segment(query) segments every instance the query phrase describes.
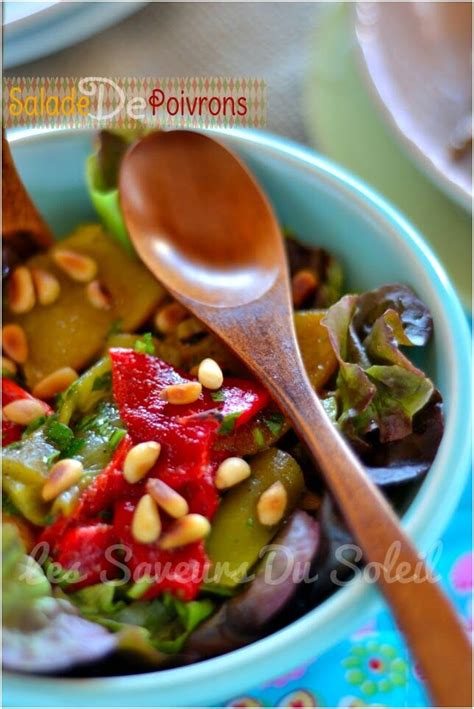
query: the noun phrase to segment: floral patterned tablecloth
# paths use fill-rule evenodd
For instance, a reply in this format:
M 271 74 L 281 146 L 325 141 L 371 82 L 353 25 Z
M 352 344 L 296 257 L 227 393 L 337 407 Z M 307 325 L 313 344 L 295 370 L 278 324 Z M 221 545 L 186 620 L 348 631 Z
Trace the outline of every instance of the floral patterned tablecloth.
M 239 707 L 263 706 L 268 707 L 320 707 L 399 706 L 422 707 L 430 705 L 417 667 L 410 655 L 389 611 L 384 611 L 351 636 L 322 655 L 284 675 L 227 702 L 226 706 Z M 458 610 L 467 628 L 472 632 L 472 567 L 473 559 L 471 526 L 472 522 L 472 479 L 470 479 L 455 513 L 442 539 L 441 553 L 435 567 L 441 577 L 444 588 Z

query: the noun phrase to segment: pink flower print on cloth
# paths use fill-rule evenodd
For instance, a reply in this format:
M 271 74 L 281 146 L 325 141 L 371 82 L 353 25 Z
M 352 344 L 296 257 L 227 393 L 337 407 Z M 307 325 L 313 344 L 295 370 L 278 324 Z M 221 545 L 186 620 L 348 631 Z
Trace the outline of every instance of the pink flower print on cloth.
M 311 664 L 311 661 L 310 661 L 279 677 L 278 678 L 265 683 L 263 686 L 264 689 L 273 687 L 278 689 L 287 686 L 290 682 L 300 680 L 305 674 L 308 668 Z
M 454 590 L 461 594 L 467 593 L 471 593 L 473 586 L 473 564 L 474 556 L 473 552 L 467 552 L 457 559 L 451 570 L 450 576 L 451 584 Z

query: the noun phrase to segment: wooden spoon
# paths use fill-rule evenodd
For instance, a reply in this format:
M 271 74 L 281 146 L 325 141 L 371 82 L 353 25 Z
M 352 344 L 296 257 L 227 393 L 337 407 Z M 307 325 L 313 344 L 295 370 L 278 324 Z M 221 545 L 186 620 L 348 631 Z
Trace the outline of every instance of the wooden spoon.
M 53 237 L 49 228 L 37 210 L 25 188 L 16 170 L 5 134 L 2 129 L 2 237 L 16 250 L 21 254 L 28 250 L 35 250 L 39 247 L 47 249 L 53 242 Z
M 246 168 L 230 151 L 209 137 L 188 131 L 153 133 L 132 146 L 123 160 L 119 181 L 121 206 L 132 241 L 144 262 L 169 291 L 223 340 L 261 380 L 287 415 L 315 458 L 335 499 L 367 562 L 374 562 L 387 572 L 380 575 L 380 585 L 418 661 L 434 702 L 439 706 L 470 706 L 470 644 L 457 616 L 399 524 L 399 520 L 327 416 L 306 375 L 295 337 L 286 260 L 281 232 L 268 201 Z M 391 551 L 396 555 L 396 569 L 388 567 Z M 406 582 L 408 573 L 422 580 Z

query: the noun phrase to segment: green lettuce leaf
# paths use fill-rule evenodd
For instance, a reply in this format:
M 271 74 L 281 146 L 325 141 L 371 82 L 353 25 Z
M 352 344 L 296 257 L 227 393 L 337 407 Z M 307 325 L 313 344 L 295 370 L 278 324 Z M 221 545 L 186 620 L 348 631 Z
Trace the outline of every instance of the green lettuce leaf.
M 88 159 L 86 165 L 86 180 L 88 189 L 92 202 L 105 229 L 128 253 L 133 254 L 134 249 L 129 237 L 123 218 L 119 202 L 118 177 L 121 161 L 130 144 L 148 131 L 144 127 L 134 131 L 130 130 L 103 130 L 98 133 L 96 143 L 96 150 Z
M 117 588 L 114 584 L 99 584 L 88 587 L 69 595 L 70 600 L 77 606 L 83 616 L 112 630 L 121 633 L 120 647 L 131 651 L 135 648 L 132 640 L 136 641 L 135 651 L 141 654 L 145 648 L 151 651 L 148 659 L 155 657 L 154 652 L 170 655 L 179 652 L 194 629 L 213 612 L 215 605 L 210 599 L 203 599 L 187 602 L 180 601 L 170 594 L 164 594 L 160 599 L 146 600 L 137 600 L 130 603 L 125 600 L 126 596 L 121 588 Z

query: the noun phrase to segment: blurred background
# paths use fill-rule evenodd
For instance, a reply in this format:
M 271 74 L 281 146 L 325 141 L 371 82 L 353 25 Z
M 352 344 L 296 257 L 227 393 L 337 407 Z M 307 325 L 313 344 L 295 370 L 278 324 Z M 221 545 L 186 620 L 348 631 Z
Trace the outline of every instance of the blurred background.
M 143 2 L 71 3 L 64 2 L 4 2 L 4 73 L 10 76 L 136 77 L 249 76 L 263 79 L 267 85 L 267 129 L 322 153 L 373 186 L 417 227 L 443 264 L 470 314 L 472 273 L 471 258 L 472 174 L 472 4 L 452 2 L 179 3 Z M 425 706 L 427 701 L 417 670 L 409 670 L 408 652 L 389 614 L 384 612 L 356 634 L 312 662 L 251 691 L 250 695 L 228 700 L 230 706 L 365 706 L 382 701 L 385 706 Z M 443 542 L 447 550 L 441 570 L 445 587 L 472 630 L 472 556 L 466 531 L 471 525 L 471 496 L 468 489 Z M 357 698 L 370 673 L 379 673 L 389 687 L 383 697 L 366 696 L 367 704 Z M 351 660 L 354 669 L 346 672 L 344 662 Z

